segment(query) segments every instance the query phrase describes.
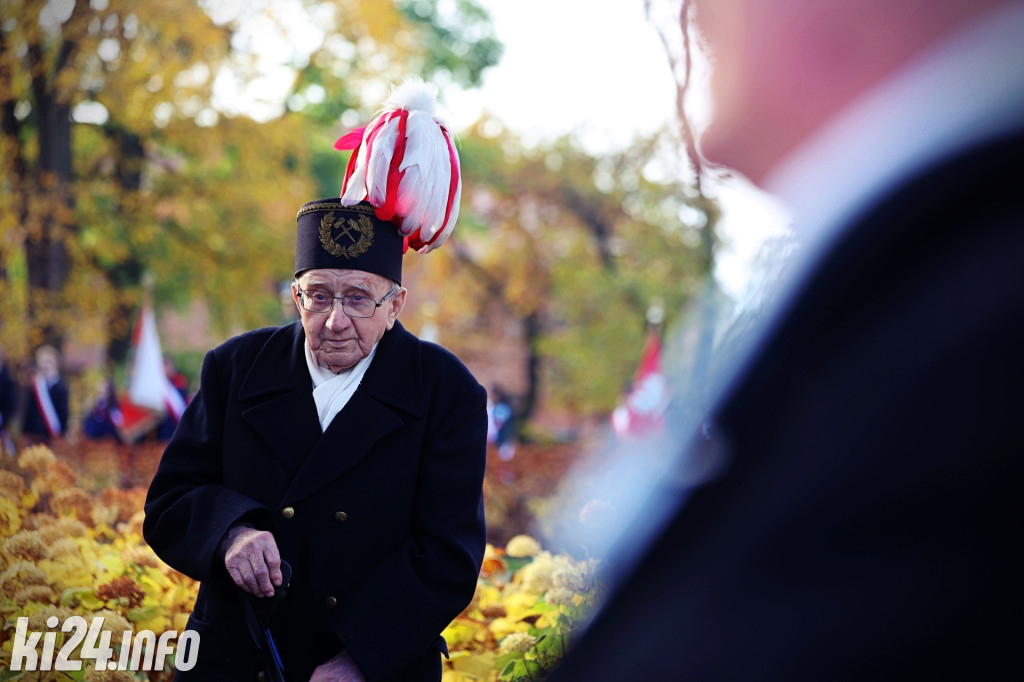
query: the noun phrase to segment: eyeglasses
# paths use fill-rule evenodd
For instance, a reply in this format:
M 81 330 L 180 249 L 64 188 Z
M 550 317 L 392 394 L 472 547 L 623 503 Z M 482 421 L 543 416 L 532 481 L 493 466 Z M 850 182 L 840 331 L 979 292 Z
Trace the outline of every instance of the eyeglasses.
M 316 313 L 327 313 L 331 311 L 335 300 L 340 300 L 343 312 L 351 318 L 371 318 L 375 313 L 376 309 L 383 305 L 385 301 L 399 292 L 399 288 L 394 289 L 378 301 L 368 296 L 360 294 L 352 294 L 339 297 L 335 297 L 326 292 L 320 291 L 307 291 L 297 288 L 301 307 L 308 311 Z

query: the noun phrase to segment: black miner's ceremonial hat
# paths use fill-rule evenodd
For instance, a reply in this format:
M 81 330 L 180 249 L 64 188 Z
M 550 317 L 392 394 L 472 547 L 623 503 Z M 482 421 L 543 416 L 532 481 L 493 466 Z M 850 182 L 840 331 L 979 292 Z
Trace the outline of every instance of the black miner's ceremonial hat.
M 295 276 L 308 269 L 351 269 L 374 273 L 400 284 L 405 240 L 393 223 L 379 219 L 372 205 L 364 201 L 352 206 L 343 206 L 340 198 L 327 198 L 308 202 L 301 207 L 297 215 L 297 234 L 295 260 Z

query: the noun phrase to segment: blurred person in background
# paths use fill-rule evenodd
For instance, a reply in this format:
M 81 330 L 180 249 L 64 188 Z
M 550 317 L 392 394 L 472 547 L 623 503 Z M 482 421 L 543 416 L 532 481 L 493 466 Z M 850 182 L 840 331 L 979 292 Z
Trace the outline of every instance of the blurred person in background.
M 46 443 L 65 434 L 68 425 L 69 413 L 69 395 L 67 387 L 60 374 L 60 360 L 58 351 L 48 344 L 37 349 L 35 356 L 35 369 L 30 385 L 26 387 L 21 425 L 21 436 L 30 443 Z
M 10 426 L 13 422 L 17 398 L 17 385 L 12 377 L 4 349 L 0 345 L 0 453 L 14 454 L 14 447 L 10 434 Z
M 177 365 L 173 359 L 165 356 L 163 360 L 164 371 L 171 386 L 181 397 L 184 405 L 189 401 L 189 385 L 188 378 L 178 370 Z M 171 410 L 168 410 L 157 427 L 157 440 L 162 441 L 168 441 L 173 434 L 178 422 Z
M 166 448 L 147 496 L 144 538 L 167 563 L 202 583 L 188 627 L 202 637 L 197 666 L 176 679 L 213 680 L 281 679 L 261 632 L 270 631 L 287 681 L 437 682 L 447 645 L 440 633 L 472 599 L 485 548 L 482 488 L 486 453 L 486 392 L 454 354 L 409 334 L 398 320 L 409 292 L 400 284 L 406 244 L 425 253 L 445 241 L 457 217 L 461 180 L 450 132 L 433 116 L 435 92 L 421 82 L 404 84 L 393 92 L 381 114 L 353 137 L 359 144 L 347 169 L 342 197 L 307 202 L 298 211 L 292 300 L 300 320 L 243 334 L 206 354 L 198 390 Z M 383 188 L 366 175 L 367 159 L 395 170 Z M 400 182 L 399 164 L 413 189 Z M 338 141 L 342 148 L 353 141 L 352 133 Z
M 92 406 L 82 422 L 82 432 L 85 437 L 94 440 L 109 439 L 119 443 L 123 441 L 119 430 L 124 426 L 124 419 L 120 409 L 113 383 L 108 379 L 103 379 L 98 383 Z
M 553 680 L 673 680 L 993 679 L 1019 676 L 1020 561 L 1017 546 L 1024 461 L 1024 211 L 1019 169 L 1024 155 L 1024 2 L 991 0 L 697 0 L 696 21 L 710 51 L 715 114 L 702 148 L 710 160 L 734 167 L 788 204 L 802 249 L 759 339 L 716 395 L 709 437 L 678 444 L 684 462 L 705 455 L 718 459 L 719 474 L 697 488 L 670 492 L 673 509 L 645 546 L 621 545 L 639 558 L 615 578 L 612 594 Z
M 506 462 L 512 459 L 515 454 L 517 435 L 517 428 L 512 399 L 500 386 L 494 386 L 493 393 L 492 417 L 494 424 L 494 441 L 498 448 L 499 459 Z

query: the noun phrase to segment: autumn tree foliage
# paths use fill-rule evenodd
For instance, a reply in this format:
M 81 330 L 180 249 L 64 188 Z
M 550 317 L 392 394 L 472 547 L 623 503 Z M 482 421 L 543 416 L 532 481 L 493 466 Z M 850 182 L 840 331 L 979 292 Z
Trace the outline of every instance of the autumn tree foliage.
M 112 361 L 124 360 L 130 323 L 141 297 L 143 273 L 152 273 L 159 304 L 181 304 L 198 298 L 209 302 L 222 329 L 238 329 L 273 320 L 278 286 L 289 270 L 280 255 L 291 248 L 295 207 L 341 177 L 332 164 L 319 162 L 313 150 L 329 150 L 343 114 L 355 123 L 381 99 L 367 84 L 393 82 L 412 73 L 472 85 L 501 52 L 483 13 L 474 2 L 460 0 L 452 13 L 433 1 L 383 3 L 358 0 L 247 3 L 225 15 L 221 4 L 195 1 L 76 0 L 43 3 L 30 0 L 3 0 L 0 4 L 0 106 L 2 129 L 0 216 L 0 342 L 13 359 L 23 359 L 41 342 L 59 345 L 73 331 L 76 341 L 106 344 Z M 241 107 L 218 96 L 218 88 L 236 93 L 264 89 L 266 75 L 255 65 L 262 46 L 247 27 L 262 25 L 265 35 L 285 34 L 297 15 L 309 29 L 280 63 L 286 85 L 269 107 Z
M 97 239 L 102 235 L 86 217 L 99 211 L 103 222 L 137 223 L 144 221 L 138 196 L 144 182 L 146 141 L 159 125 L 153 113 L 167 106 L 172 112 L 209 99 L 209 67 L 226 52 L 226 33 L 214 25 L 198 7 L 167 3 L 49 3 L 5 1 L 0 31 L 0 106 L 3 112 L 3 182 L 10 191 L 3 194 L 4 287 L 11 293 L 3 298 L 4 320 L 27 320 L 25 325 L 4 325 L 4 342 L 15 349 L 45 341 L 59 343 L 66 332 L 65 322 L 70 312 L 87 314 L 98 305 L 115 312 L 114 290 L 137 282 L 142 265 L 134 253 L 118 260 L 116 268 L 93 268 L 96 251 L 108 246 Z M 84 124 L 94 128 L 94 135 L 79 136 Z M 114 201 L 103 200 L 115 184 Z M 92 269 L 95 276 L 79 279 Z
M 687 183 L 655 168 L 657 158 L 673 145 L 668 132 L 619 151 L 600 154 L 589 153 L 569 136 L 551 145 L 527 148 L 495 122 L 484 120 L 460 136 L 465 185 L 459 232 L 448 248 L 412 264 L 425 270 L 428 284 L 418 290 L 447 292 L 433 301 L 445 343 L 469 358 L 490 354 L 492 363 L 519 362 L 523 375 L 518 383 L 521 417 L 529 418 L 538 405 L 583 417 L 605 416 L 615 405 L 635 368 L 645 333 L 648 309 L 655 305 L 671 313 L 678 310 L 701 288 L 707 271 L 699 255 L 700 231 L 713 210 Z M 511 333 L 521 339 L 523 357 L 511 357 L 495 342 Z
M 332 149 L 335 138 L 368 120 L 390 86 L 410 75 L 423 75 L 444 88 L 474 86 L 502 54 L 486 13 L 473 0 L 318 0 L 231 2 L 103 0 L 51 2 L 0 0 L 0 133 L 0 343 L 13 361 L 25 363 L 35 345 L 64 341 L 105 346 L 110 363 L 122 363 L 148 272 L 158 307 L 204 301 L 220 334 L 281 321 L 279 287 L 290 276 L 295 208 L 311 198 L 337 195 L 347 155 Z M 588 152 L 573 137 L 527 148 L 497 121 L 486 118 L 458 135 L 465 181 L 460 225 L 450 246 L 422 259 L 407 257 L 407 270 L 418 283 L 405 317 L 415 331 L 430 322 L 442 330 L 441 341 L 459 354 L 510 373 L 521 417 L 549 409 L 596 419 L 613 408 L 635 368 L 650 306 L 674 313 L 695 294 L 711 264 L 703 255 L 715 210 L 681 173 L 659 161 L 678 153 L 670 133 L 612 152 Z M 272 81 L 262 60 L 268 51 L 277 54 Z

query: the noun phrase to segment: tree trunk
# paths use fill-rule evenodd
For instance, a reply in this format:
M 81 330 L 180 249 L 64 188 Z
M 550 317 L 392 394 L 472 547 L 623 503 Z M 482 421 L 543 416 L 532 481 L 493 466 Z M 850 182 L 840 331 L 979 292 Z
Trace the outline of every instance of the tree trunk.
M 144 151 L 141 139 L 138 135 L 119 127 L 111 127 L 106 131 L 115 143 L 118 156 L 116 162 L 116 179 L 122 197 L 137 195 L 141 187 L 144 162 Z M 108 334 L 107 360 L 115 364 L 124 362 L 127 358 L 131 343 L 132 325 L 130 321 L 136 317 L 137 305 L 119 298 L 111 315 Z M 141 285 L 143 270 L 142 263 L 133 255 L 123 262 L 105 272 L 112 289 L 119 291 L 130 290 Z M 119 218 L 127 224 L 132 224 L 135 220 L 133 209 L 123 201 L 118 205 Z
M 32 87 L 40 156 L 34 173 L 39 195 L 36 201 L 29 202 L 27 216 L 29 229 L 26 250 L 30 296 L 29 311 L 30 325 L 39 331 L 43 342 L 61 349 L 64 332 L 54 312 L 64 308 L 63 292 L 69 268 L 68 242 L 74 231 L 74 201 L 71 187 L 72 169 L 70 104 L 59 99 L 54 85 L 45 77 L 41 47 L 37 44 L 28 48 L 29 62 L 33 70 Z M 69 47 L 60 54 L 65 60 Z
M 519 408 L 518 420 L 521 424 L 526 422 L 531 418 L 536 406 L 540 388 L 540 370 L 541 360 L 538 347 L 542 331 L 540 316 L 537 311 L 533 311 L 522 320 L 528 355 L 526 368 L 527 382 L 527 389 Z
M 19 229 L 2 235 L 3 243 L 0 249 L 0 289 L 8 293 L 13 289 L 7 270 L 9 254 L 23 248 L 24 236 L 23 227 L 26 223 L 27 203 L 25 193 L 27 182 L 27 172 L 22 141 L 22 124 L 15 115 L 15 108 L 17 104 L 11 70 L 0 66 L 0 133 L 3 176 L 0 180 L 8 186 L 10 194 L 4 201 L 4 207 L 14 217 Z M 10 48 L 6 34 L 0 26 L 0 65 L 8 64 L 9 60 L 8 52 Z M 0 319 L 0 326 L 4 326 L 4 321 Z

